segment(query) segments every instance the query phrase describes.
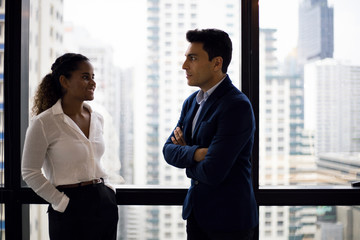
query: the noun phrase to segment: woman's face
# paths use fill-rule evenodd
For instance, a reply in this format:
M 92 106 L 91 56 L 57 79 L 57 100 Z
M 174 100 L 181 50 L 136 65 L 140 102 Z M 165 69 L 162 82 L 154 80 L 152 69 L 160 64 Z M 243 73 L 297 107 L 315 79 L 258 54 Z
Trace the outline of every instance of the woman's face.
M 78 69 L 72 72 L 70 78 L 65 78 L 63 75 L 59 78 L 64 77 L 66 81 L 61 81 L 62 85 L 65 90 L 64 96 L 74 98 L 74 100 L 78 100 L 82 101 L 93 100 L 94 98 L 94 92 L 96 87 L 96 83 L 94 80 L 94 70 L 92 65 L 87 61 L 83 61 L 78 64 Z

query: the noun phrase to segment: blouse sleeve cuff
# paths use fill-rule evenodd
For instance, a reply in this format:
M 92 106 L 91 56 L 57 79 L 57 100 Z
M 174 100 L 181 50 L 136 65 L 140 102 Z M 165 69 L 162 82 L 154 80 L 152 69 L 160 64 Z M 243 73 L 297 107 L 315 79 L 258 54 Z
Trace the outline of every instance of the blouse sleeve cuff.
M 60 212 L 64 212 L 66 209 L 69 203 L 69 201 L 70 199 L 64 194 L 59 204 L 58 205 L 52 204 L 52 208 L 57 211 Z

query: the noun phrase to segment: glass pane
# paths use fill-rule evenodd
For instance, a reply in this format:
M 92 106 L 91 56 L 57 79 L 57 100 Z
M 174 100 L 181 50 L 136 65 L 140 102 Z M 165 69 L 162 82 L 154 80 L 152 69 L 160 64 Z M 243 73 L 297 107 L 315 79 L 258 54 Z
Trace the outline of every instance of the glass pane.
M 30 214 L 30 222 L 29 220 L 30 226 L 30 238 L 28 239 L 34 239 L 38 240 L 43 239 L 47 239 L 49 238 L 48 229 L 48 218 L 47 211 L 48 205 L 32 204 L 31 204 L 29 208 Z
M 186 222 L 181 218 L 182 206 L 120 206 L 120 213 L 119 228 L 118 239 L 157 239 L 161 240 L 170 239 L 168 240 L 177 239 L 186 239 Z
M 338 0 L 303 0 L 297 1 L 273 0 L 271 1 L 259 1 L 260 23 L 260 114 L 259 122 L 260 128 L 260 170 L 259 179 L 260 185 L 327 185 L 331 184 L 348 185 L 353 181 L 360 178 L 360 59 L 356 53 L 357 47 L 360 37 L 358 29 L 360 18 L 357 12 L 360 2 L 355 0 L 342 1 Z
M 30 93 L 29 106 L 32 107 L 34 94 L 40 81 L 50 70 L 51 65 L 57 57 L 66 52 L 78 52 L 88 56 L 94 68 L 95 78 L 97 85 L 94 101 L 89 102 L 95 110 L 103 115 L 105 122 L 104 132 L 106 149 L 103 159 L 104 165 L 110 174 L 113 184 L 122 184 L 120 175 L 124 178 L 126 184 L 150 184 L 172 186 L 186 186 L 190 183 L 183 171 L 167 165 L 163 158 L 162 147 L 178 120 L 183 101 L 196 89 L 188 86 L 182 64 L 185 59 L 184 55 L 188 45 L 185 35 L 188 29 L 203 28 L 219 28 L 228 32 L 233 42 L 233 59 L 228 72 L 235 85 L 239 87 L 239 55 L 240 3 L 236 0 L 219 1 L 211 0 L 186 0 L 175 2 L 171 0 L 162 1 L 154 0 L 128 1 L 102 0 L 96 1 L 80 0 L 48 1 L 30 0 L 30 46 L 29 75 Z
M 360 234 L 358 226 L 359 226 L 360 208 L 357 206 L 268 206 L 264 207 L 260 207 L 260 222 L 259 229 L 260 239 L 275 239 L 279 240 L 296 239 L 322 239 L 345 240 L 357 239 Z
M 321 239 L 348 240 L 357 239 L 356 236 L 360 236 L 359 228 L 360 210 L 360 206 L 261 206 L 259 215 L 260 221 L 259 229 L 260 239 L 274 239 L 278 240 L 297 239 Z M 119 206 L 120 218 L 118 226 L 118 239 L 157 239 L 161 240 L 186 239 L 186 221 L 182 220 L 181 215 L 181 206 Z M 48 239 L 47 210 L 47 205 L 30 205 L 30 239 Z
M 188 95 L 197 89 L 187 86 L 184 72 L 181 67 L 184 60 L 184 55 L 188 45 L 185 36 L 187 30 L 197 28 L 217 27 L 228 32 L 233 42 L 233 59 L 228 72 L 235 85 L 239 86 L 240 53 L 239 55 L 240 4 L 238 0 L 215 1 L 201 0 L 166 1 L 150 0 L 129 1 L 101 0 L 95 1 L 81 0 L 47 1 L 31 0 L 30 3 L 29 106 L 33 106 L 33 97 L 38 85 L 43 77 L 50 72 L 50 67 L 57 57 L 66 52 L 80 52 L 89 58 L 94 67 L 97 85 L 94 101 L 89 102 L 94 109 L 102 114 L 105 122 L 104 131 L 106 150 L 103 160 L 104 166 L 110 174 L 110 181 L 118 186 L 121 182 L 120 174 L 125 180 L 125 184 L 187 187 L 190 183 L 183 171 L 165 164 L 162 153 L 162 147 L 178 120 L 183 102 Z M 120 211 L 119 230 L 121 239 L 155 239 L 185 239 L 185 224 L 181 217 L 181 207 L 130 206 L 126 207 L 119 206 Z M 46 206 L 31 205 L 31 239 L 37 239 L 47 235 L 47 225 Z
M 185 229 L 186 223 L 181 216 L 182 206 L 119 206 L 119 211 L 118 234 L 117 239 L 125 239 L 123 240 L 132 239 L 157 239 L 161 240 L 186 239 L 186 231 Z M 48 226 L 47 205 L 36 205 L 32 204 L 30 207 L 30 239 L 48 239 Z

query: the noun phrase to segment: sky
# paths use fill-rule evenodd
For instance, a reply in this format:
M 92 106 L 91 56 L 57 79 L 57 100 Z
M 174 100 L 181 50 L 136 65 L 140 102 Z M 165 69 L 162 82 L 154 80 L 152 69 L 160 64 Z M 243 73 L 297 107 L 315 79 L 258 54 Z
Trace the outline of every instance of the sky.
M 138 59 L 144 53 L 144 46 L 142 46 L 143 41 L 146 37 L 145 27 L 146 15 L 146 0 L 74 0 L 64 0 L 64 22 L 71 22 L 76 26 L 86 28 L 94 39 L 98 40 L 101 43 L 111 45 L 114 51 L 114 58 L 115 64 L 125 68 L 136 64 Z
M 131 1 L 125 0 L 64 0 L 64 21 L 73 23 L 74 25 L 86 27 L 94 38 L 99 39 L 102 43 L 112 45 L 114 50 L 114 62 L 121 67 L 128 67 L 137 63 L 137 61 L 142 55 L 145 49 L 144 43 L 146 38 L 146 0 L 135 0 Z M 285 57 L 297 44 L 298 8 L 298 0 L 259 0 L 260 28 L 277 28 L 278 50 L 278 56 L 281 58 Z M 360 0 L 328 0 L 330 6 L 334 6 L 334 38 L 335 46 L 334 57 L 340 59 L 351 61 L 354 64 L 360 65 L 360 58 L 356 49 L 360 41 L 360 14 L 357 13 L 360 9 Z
M 334 6 L 334 58 L 352 62 L 354 64 L 360 65 L 360 58 L 358 54 L 359 50 L 353 48 L 359 48 L 360 36 L 360 14 L 358 14 L 360 7 L 360 0 L 328 0 L 329 6 Z M 269 28 L 274 28 L 278 29 L 277 37 L 278 41 L 279 56 L 283 57 L 293 49 L 297 45 L 298 29 L 298 4 L 299 0 L 259 0 L 259 15 L 260 27 Z

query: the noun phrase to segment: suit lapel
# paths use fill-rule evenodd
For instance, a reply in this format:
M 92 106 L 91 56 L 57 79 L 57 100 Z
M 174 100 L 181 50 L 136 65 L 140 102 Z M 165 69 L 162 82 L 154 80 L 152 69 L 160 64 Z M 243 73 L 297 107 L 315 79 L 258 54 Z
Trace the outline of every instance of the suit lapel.
M 206 114 L 213 104 L 216 102 L 217 98 L 212 96 L 213 94 L 210 95 L 210 96 L 204 104 L 202 108 L 199 116 L 195 125 L 193 136 L 195 136 L 197 131 L 199 127 L 201 122 L 203 121 Z
M 198 119 L 195 126 L 193 136 L 195 136 L 202 121 L 204 121 L 204 119 L 212 105 L 220 98 L 225 94 L 228 92 L 231 87 L 232 86 L 231 81 L 228 76 L 224 79 L 224 80 L 215 90 L 209 97 L 203 106 Z

